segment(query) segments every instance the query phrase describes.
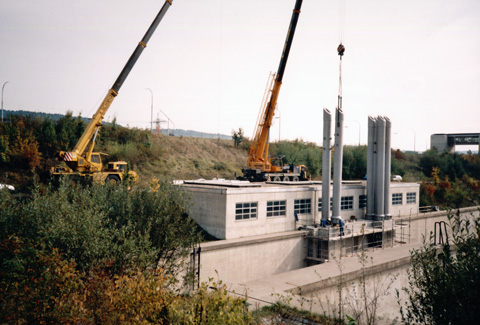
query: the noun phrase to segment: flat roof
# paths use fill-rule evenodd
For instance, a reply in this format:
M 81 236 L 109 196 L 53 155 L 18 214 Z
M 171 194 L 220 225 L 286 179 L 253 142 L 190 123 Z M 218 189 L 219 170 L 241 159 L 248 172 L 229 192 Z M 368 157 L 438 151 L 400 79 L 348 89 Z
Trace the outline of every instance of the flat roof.
M 479 133 L 436 133 L 431 135 L 444 135 L 454 137 L 478 137 L 480 135 L 480 131 Z
M 199 179 L 197 180 L 178 180 L 174 181 L 174 184 L 209 188 L 238 188 L 236 189 L 249 188 L 280 188 L 278 187 L 291 188 L 297 187 L 304 188 L 308 188 L 317 187 L 322 185 L 322 181 L 309 181 L 287 182 L 282 181 L 278 182 L 269 181 L 265 182 L 253 182 L 236 180 L 216 179 L 211 180 Z M 366 180 L 348 180 L 346 181 L 342 181 L 342 186 L 344 188 L 361 186 L 366 187 Z M 412 186 L 412 184 L 418 185 L 418 183 L 396 182 L 391 182 L 391 187 L 397 187 Z

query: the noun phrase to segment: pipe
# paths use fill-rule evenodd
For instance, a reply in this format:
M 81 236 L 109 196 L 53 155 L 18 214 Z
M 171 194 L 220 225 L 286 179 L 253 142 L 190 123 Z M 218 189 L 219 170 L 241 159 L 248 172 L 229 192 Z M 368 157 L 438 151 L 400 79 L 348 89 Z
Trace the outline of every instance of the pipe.
M 323 111 L 323 146 L 322 169 L 322 220 L 329 220 L 330 202 L 330 191 L 331 169 L 331 114 L 328 109 L 325 108 Z
M 334 161 L 333 188 L 333 197 L 332 218 L 332 222 L 336 222 L 341 217 L 340 213 L 341 197 L 342 175 L 343 153 L 343 112 L 340 108 L 336 108 L 336 113 L 335 128 Z
M 367 209 L 365 217 L 367 219 L 373 219 L 374 215 L 375 199 L 375 191 L 374 193 L 375 185 L 375 154 L 376 122 L 376 118 L 369 116 L 368 119 L 368 125 L 367 160 Z
M 376 140 L 377 148 L 376 152 L 375 189 L 375 220 L 383 220 L 385 216 L 384 213 L 385 202 L 384 197 L 385 175 L 385 119 L 380 116 L 377 118 L 376 131 Z
M 388 117 L 384 117 L 385 121 L 385 163 L 384 196 L 384 212 L 386 220 L 391 218 L 390 209 L 391 200 L 390 199 L 390 192 L 391 170 L 391 122 Z

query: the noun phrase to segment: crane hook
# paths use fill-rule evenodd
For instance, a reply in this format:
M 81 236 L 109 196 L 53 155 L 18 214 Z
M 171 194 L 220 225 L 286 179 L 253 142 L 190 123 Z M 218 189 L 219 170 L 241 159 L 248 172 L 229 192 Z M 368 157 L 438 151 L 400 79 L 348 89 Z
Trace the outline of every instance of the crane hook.
M 343 56 L 344 52 L 345 52 L 345 48 L 343 44 L 341 42 L 337 48 L 337 51 L 339 56 Z

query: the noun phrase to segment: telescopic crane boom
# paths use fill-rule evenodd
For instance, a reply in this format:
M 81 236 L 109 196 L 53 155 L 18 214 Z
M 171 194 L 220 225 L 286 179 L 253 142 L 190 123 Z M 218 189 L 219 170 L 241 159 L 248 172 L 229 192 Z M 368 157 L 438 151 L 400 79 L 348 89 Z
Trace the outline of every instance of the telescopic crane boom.
M 305 178 L 305 168 L 303 175 L 299 172 L 293 176 L 294 171 L 290 170 L 290 176 L 286 175 L 289 171 L 284 168 L 283 163 L 272 164 L 272 159 L 268 157 L 268 139 L 270 127 L 271 127 L 286 66 L 300 12 L 301 7 L 303 0 L 296 0 L 284 46 L 278 69 L 273 81 L 269 81 L 269 94 L 267 94 L 267 100 L 261 108 L 251 145 L 249 149 L 248 168 L 243 170 L 244 178 L 254 181 L 261 181 L 266 180 L 270 177 L 285 180 L 296 180 L 300 178 Z M 296 166 L 301 168 L 305 166 Z
M 74 174 L 82 176 L 92 176 L 97 180 L 103 181 L 111 179 L 117 182 L 123 179 L 122 173 L 126 167 L 126 163 L 122 162 L 110 163 L 109 168 L 106 172 L 102 172 L 102 165 L 100 157 L 100 153 L 93 153 L 96 137 L 105 115 L 131 70 L 142 53 L 148 42 L 167 11 L 172 4 L 172 0 L 166 0 L 164 4 L 147 31 L 142 39 L 137 46 L 111 88 L 108 92 L 80 138 L 72 151 L 61 151 L 57 153 L 57 158 L 66 162 L 68 168 L 54 168 L 53 174 Z M 136 173 L 130 171 L 130 177 L 136 178 Z

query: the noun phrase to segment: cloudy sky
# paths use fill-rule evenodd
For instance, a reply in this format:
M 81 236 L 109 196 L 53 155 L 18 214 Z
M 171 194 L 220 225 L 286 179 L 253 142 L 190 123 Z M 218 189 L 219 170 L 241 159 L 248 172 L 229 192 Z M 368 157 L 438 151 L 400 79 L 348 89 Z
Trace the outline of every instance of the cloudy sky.
M 336 49 L 341 39 L 346 48 L 343 64 L 343 106 L 346 126 L 344 140 L 346 144 L 367 143 L 367 116 L 383 115 L 390 118 L 393 127 L 392 146 L 404 150 L 424 151 L 430 144 L 430 135 L 434 133 L 480 132 L 480 0 L 414 0 L 392 1 L 364 0 L 304 0 L 278 102 L 279 112 L 271 133 L 271 140 L 299 138 L 318 143 L 322 142 L 322 109 L 327 108 L 333 112 L 337 103 L 339 68 L 339 60 Z M 151 88 L 153 95 L 154 119 L 170 120 L 170 127 L 215 133 L 230 134 L 233 129 L 243 128 L 247 137 L 252 135 L 269 73 L 277 69 L 295 0 L 175 0 L 107 113 L 107 121 L 116 117 L 121 124 L 148 129 L 151 119 Z M 163 4 L 164 0 L 81 0 L 0 0 L 0 86 L 7 82 L 4 91 L 4 109 L 63 113 L 70 109 L 76 115 L 91 117 Z

